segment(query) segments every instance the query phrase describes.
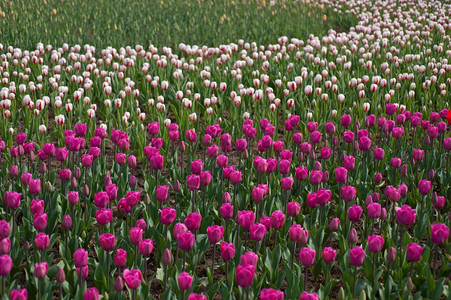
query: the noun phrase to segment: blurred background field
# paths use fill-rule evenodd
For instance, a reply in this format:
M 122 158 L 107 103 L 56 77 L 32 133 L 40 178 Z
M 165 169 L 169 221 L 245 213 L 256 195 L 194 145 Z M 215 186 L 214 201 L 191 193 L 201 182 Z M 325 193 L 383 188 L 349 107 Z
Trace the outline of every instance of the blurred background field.
M 275 1 L 249 0 L 164 0 L 160 1 L 150 0 L 114 0 L 97 0 L 93 1 L 79 0 L 43 0 L 39 1 L 21 0 L 0 1 L 0 42 L 4 45 L 10 45 L 24 49 L 34 49 L 38 42 L 60 47 L 64 42 L 70 45 L 79 44 L 89 44 L 97 48 L 133 46 L 139 44 L 145 46 L 151 44 L 159 48 L 166 46 L 177 48 L 178 44 L 217 46 L 243 39 L 248 42 L 254 41 L 258 44 L 276 43 L 278 37 L 285 36 L 306 39 L 309 34 L 324 35 L 331 28 L 340 31 L 347 30 L 352 24 L 356 24 L 355 17 L 330 11 L 323 7 L 292 0 Z

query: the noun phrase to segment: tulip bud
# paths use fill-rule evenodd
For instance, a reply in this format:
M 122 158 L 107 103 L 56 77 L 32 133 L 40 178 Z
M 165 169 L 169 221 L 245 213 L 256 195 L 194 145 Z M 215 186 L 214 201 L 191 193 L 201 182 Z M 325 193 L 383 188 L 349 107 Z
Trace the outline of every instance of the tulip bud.
M 435 175 L 435 173 L 434 169 L 432 169 L 428 172 L 427 179 L 430 181 L 432 181 Z
M 46 191 L 50 193 L 53 191 L 53 187 L 51 183 L 48 181 L 47 181 L 45 185 L 45 191 Z
M 340 221 L 338 218 L 334 218 L 334 220 L 333 218 L 329 224 L 329 229 L 333 232 L 337 230 L 339 225 Z
M 28 251 L 30 247 L 30 245 L 28 241 L 25 241 L 24 246 L 23 244 L 23 249 L 26 251 Z
M 400 175 L 402 176 L 405 176 L 407 173 L 407 165 L 405 164 L 401 167 L 400 171 Z
M 129 185 L 132 189 L 133 188 L 136 186 L 137 182 L 136 177 L 133 175 L 131 175 L 129 179 Z
M 340 300 L 344 300 L 345 298 L 345 293 L 343 287 L 341 287 L 338 293 L 337 299 Z
M 72 189 L 76 189 L 78 185 L 76 177 L 72 177 L 71 182 L 71 187 Z
M 231 203 L 231 195 L 227 192 L 225 192 L 222 197 L 222 203 Z
M 411 277 L 409 276 L 406 284 L 409 291 L 413 291 L 411 290 L 415 289 L 415 286 L 413 282 Z
M 353 227 L 349 233 L 348 237 L 348 241 L 352 244 L 356 243 L 357 239 L 357 232 L 355 228 L 354 229 Z
M 164 251 L 163 255 L 162 260 L 163 265 L 170 265 L 172 261 L 172 257 L 171 252 L 167 247 Z
M 387 260 L 391 262 L 395 260 L 396 256 L 396 249 L 393 247 L 389 248 L 389 249 L 387 253 Z
M 149 195 L 150 194 L 146 194 L 145 201 L 145 202 L 148 206 L 151 202 L 151 199 Z
M 90 192 L 89 189 L 88 185 L 85 185 L 83 188 L 83 195 L 87 197 L 88 197 Z
M 244 154 L 243 152 L 243 157 L 244 159 L 248 159 L 249 156 L 248 149 L 245 149 Z
M 118 276 L 115 281 L 114 286 L 114 290 L 118 292 L 122 291 L 124 288 L 124 284 L 123 280 L 121 276 Z
M 47 171 L 46 165 L 45 162 L 41 162 L 41 164 L 39 168 L 39 173 L 42 174 L 46 173 Z
M 366 300 L 366 294 L 364 290 L 362 290 L 359 296 L 359 300 Z
M 63 216 L 62 224 L 63 228 L 67 230 L 68 229 L 72 228 L 72 224 L 73 225 L 71 217 L 68 215 L 64 215 L 66 216 Z
M 62 283 L 66 280 L 66 278 L 65 274 L 64 269 L 63 269 L 60 267 L 55 277 L 55 280 L 59 283 L 61 284 Z
M 182 153 L 186 151 L 186 147 L 184 142 L 182 140 L 179 145 L 179 151 L 183 152 Z
M 74 177 L 75 175 L 75 178 L 79 179 L 81 176 L 81 171 L 79 167 L 78 167 L 75 172 Z
M 179 192 L 180 190 L 180 182 L 177 180 L 176 180 L 173 185 L 173 188 L 175 192 Z

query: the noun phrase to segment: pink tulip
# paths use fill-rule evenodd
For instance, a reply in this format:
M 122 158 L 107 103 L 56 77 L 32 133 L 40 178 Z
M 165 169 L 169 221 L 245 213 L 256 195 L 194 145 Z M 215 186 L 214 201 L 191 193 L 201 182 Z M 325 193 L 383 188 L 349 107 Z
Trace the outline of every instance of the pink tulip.
M 308 171 L 307 167 L 300 166 L 295 169 L 296 174 L 295 176 L 298 181 L 302 181 L 306 179 L 308 176 Z
M 168 196 L 168 194 L 169 188 L 166 186 L 158 186 L 156 189 L 156 197 L 157 201 L 163 202 L 167 200 Z
M 123 273 L 123 276 L 125 281 L 127 285 L 130 289 L 135 290 L 141 285 L 141 282 L 143 278 L 143 276 L 140 270 L 136 269 L 128 270 L 130 269 L 125 269 Z
M 419 245 L 413 242 L 412 242 L 408 244 L 406 253 L 406 257 L 409 262 L 418 262 L 421 258 L 422 253 L 424 249 L 424 247 L 422 247 Z
M 150 136 L 157 136 L 159 132 L 159 125 L 161 125 L 157 122 L 153 122 L 149 124 L 148 125 L 148 132 Z
M 190 231 L 186 231 L 186 232 L 177 235 L 177 243 L 179 248 L 184 251 L 188 251 L 191 250 L 194 244 L 195 240 L 195 236 Z
M 105 233 L 100 235 L 99 240 L 101 248 L 105 251 L 108 252 L 114 249 L 115 243 L 115 237 L 113 234 L 109 233 Z
M 355 158 L 352 156 L 346 156 L 343 161 L 343 167 L 349 171 L 353 171 L 355 168 Z
M 117 267 L 119 268 L 124 267 L 127 261 L 127 252 L 124 250 L 120 248 L 116 251 L 116 253 L 114 258 L 114 262 Z
M 300 212 L 300 208 L 301 208 L 299 203 L 297 202 L 289 202 L 287 206 L 287 214 L 292 217 L 294 217 L 298 216 Z
M 372 236 L 368 236 L 368 247 L 369 251 L 373 253 L 377 253 L 381 251 L 384 244 L 384 239 L 382 236 L 378 235 L 370 235 Z
M 266 288 L 264 289 L 262 289 L 260 293 L 260 299 L 263 300 L 284 300 L 284 293 L 282 292 L 283 291 Z
M 41 232 L 37 234 L 34 241 L 35 241 L 36 248 L 39 250 L 44 250 L 48 248 L 49 246 L 49 236 L 42 232 Z
M 38 213 L 33 216 L 33 224 L 34 228 L 38 231 L 43 231 L 46 227 L 48 218 L 46 213 Z
M 84 300 L 99 300 L 100 298 L 98 290 L 94 287 L 91 288 L 85 291 L 84 296 Z
M 299 253 L 299 259 L 301 262 L 305 267 L 309 267 L 313 265 L 315 260 L 316 251 L 307 247 L 302 247 Z
M 235 254 L 235 248 L 233 244 L 234 243 L 228 243 L 224 241 L 222 242 L 221 243 L 220 249 L 221 251 L 221 255 L 224 260 L 229 260 L 233 258 Z
M 282 211 L 278 210 L 277 210 L 273 212 L 271 216 L 271 226 L 276 229 L 278 229 L 282 228 L 285 221 L 285 215 Z
M 137 205 L 139 203 L 140 193 L 141 192 L 132 191 L 128 191 L 126 195 L 126 200 L 129 206 L 133 207 Z
M 316 293 L 308 293 L 305 291 L 301 294 L 300 299 L 301 300 L 319 300 L 318 294 Z
M 170 225 L 173 223 L 176 217 L 176 210 L 168 207 L 166 207 L 162 209 L 164 210 L 160 210 L 161 218 L 160 220 L 162 224 L 169 226 Z
M 0 241 L 0 255 L 8 254 L 11 250 L 11 242 L 9 238 L 7 236 L 6 238 L 2 238 Z
M 221 207 L 220 208 L 220 213 L 222 218 L 225 219 L 231 219 L 233 216 L 233 209 L 234 209 L 232 205 L 229 204 L 231 203 L 223 203 Z
M 104 208 L 108 204 L 109 200 L 108 194 L 105 192 L 99 192 L 94 195 L 94 205 L 98 208 Z
M 10 232 L 11 231 L 9 222 L 8 222 L 4 220 L 0 220 L 0 238 L 4 238 L 9 236 Z
M 30 179 L 29 186 L 28 184 L 29 188 L 30 194 L 35 195 L 40 193 L 41 191 L 41 183 L 40 179 L 32 179 L 31 181 Z
M 25 289 L 12 289 L 10 295 L 10 299 L 13 300 L 26 300 L 28 296 L 27 290 Z
M 340 220 L 337 218 L 333 218 L 329 224 L 329 229 L 333 232 L 337 230 L 340 223 Z
M 200 185 L 200 178 L 198 175 L 192 174 L 193 175 L 188 175 L 187 180 L 187 188 L 191 191 L 196 191 L 199 189 Z
M 432 224 L 430 225 L 431 231 L 431 241 L 435 244 L 440 245 L 442 244 L 448 239 L 450 230 L 449 230 L 448 226 L 442 223 L 438 223 L 436 224 Z
M 74 191 L 70 191 L 67 196 L 69 203 L 73 206 L 77 204 L 79 200 L 79 196 L 78 192 Z
M 347 169 L 343 167 L 340 167 L 335 169 L 335 177 L 337 182 L 340 183 L 346 184 L 347 180 L 347 177 L 348 173 Z
M 244 265 L 238 265 L 236 271 L 236 280 L 239 287 L 245 288 L 249 287 L 252 283 L 255 273 L 255 266 L 248 264 Z
M 245 265 L 249 264 L 254 266 L 255 267 L 257 266 L 258 260 L 258 256 L 256 253 L 252 252 L 247 252 L 242 255 L 241 255 L 240 259 L 240 263 L 243 265 Z
M 248 211 L 244 210 L 245 211 L 241 211 L 236 215 L 238 216 L 239 224 L 244 230 L 249 230 L 252 224 L 254 224 L 255 219 L 255 215 L 252 211 Z
M 98 209 L 96 212 L 96 220 L 99 225 L 103 226 L 109 223 L 112 219 L 113 214 L 111 209 L 105 209 L 101 208 L 103 209 Z
M 230 173 L 230 181 L 233 185 L 237 185 L 237 184 L 241 183 L 242 177 L 242 175 L 240 171 L 234 171 Z
M 250 229 L 250 239 L 257 242 L 262 240 L 266 233 L 266 228 L 263 224 L 259 223 L 256 223 L 252 225 Z
M 62 223 L 62 227 L 67 230 L 72 228 L 73 223 L 71 217 L 68 215 L 64 215 L 63 218 Z
M 207 229 L 207 234 L 208 238 L 211 243 L 215 244 L 221 240 L 223 236 L 224 232 L 224 228 L 222 226 L 214 225 L 213 226 L 209 226 Z
M 373 219 L 380 218 L 381 216 L 381 209 L 382 209 L 380 204 L 378 203 L 370 203 L 367 207 L 368 218 Z
M 192 162 L 191 163 L 191 172 L 196 175 L 200 175 L 202 171 L 203 167 L 203 163 L 202 160 L 198 159 L 200 160 L 195 160 Z
M 289 229 L 288 233 L 289 237 L 292 242 L 300 243 L 304 238 L 305 231 L 304 230 L 301 225 L 297 224 L 293 224 Z
M 363 212 L 363 210 L 361 206 L 357 205 L 352 205 L 348 210 L 348 217 L 351 222 L 358 222 Z
M 402 208 L 396 207 L 396 219 L 398 223 L 409 226 L 409 225 L 413 225 L 415 223 L 416 215 L 415 210 L 413 209 L 408 205 L 402 205 Z
M 78 268 L 87 266 L 88 262 L 88 253 L 85 249 L 81 248 L 79 248 L 74 252 L 73 257 L 74 261 L 74 265 Z
M 341 192 L 341 197 L 346 201 L 352 201 L 355 197 L 357 192 L 355 187 L 351 186 L 347 185 L 349 186 L 346 186 L 342 187 Z
M 51 157 L 55 155 L 56 150 L 54 144 L 50 143 L 45 143 L 42 148 L 45 154 L 46 155 Z
M 184 222 L 187 228 L 191 231 L 196 231 L 200 228 L 202 217 L 199 213 L 195 212 L 188 214 Z
M 3 254 L 5 255 L 0 255 L 0 276 L 7 276 L 10 272 L 13 266 L 13 263 L 11 257 L 7 254 Z
M 207 300 L 207 297 L 200 294 L 192 293 L 188 296 L 188 300 Z
M 325 247 L 322 252 L 322 256 L 325 263 L 330 263 L 334 261 L 336 256 L 336 251 L 329 247 Z
M 185 291 L 190 289 L 192 285 L 193 277 L 191 277 L 187 272 L 183 272 L 178 276 L 177 280 L 178 284 L 180 290 Z
M 316 185 L 317 185 L 321 182 L 323 178 L 323 174 L 322 171 L 318 170 L 312 170 L 310 176 L 310 180 L 311 184 Z
M 431 189 L 431 182 L 427 180 L 420 180 L 419 185 L 419 190 L 420 194 L 425 195 L 429 194 L 429 193 Z
M 129 233 L 129 237 L 131 244 L 135 245 L 139 245 L 139 244 L 143 239 L 143 231 L 141 228 L 137 227 L 134 227 L 130 229 Z
M 139 251 L 141 255 L 145 256 L 149 256 L 151 253 L 154 247 L 153 241 L 150 239 L 145 239 L 139 243 Z
M 200 185 L 205 186 L 209 185 L 212 179 L 212 176 L 210 171 L 202 171 L 200 174 Z
M 40 263 L 36 263 L 35 265 L 34 272 L 34 276 L 39 279 L 41 279 L 45 277 L 47 273 L 49 267 L 47 262 L 42 262 Z
M 290 177 L 283 177 L 281 181 L 281 185 L 282 189 L 287 190 L 285 191 L 291 190 L 292 187 L 294 183 L 294 180 Z
M 364 250 L 359 246 L 356 246 L 350 250 L 350 262 L 351 266 L 355 266 L 358 267 L 362 265 L 366 255 Z

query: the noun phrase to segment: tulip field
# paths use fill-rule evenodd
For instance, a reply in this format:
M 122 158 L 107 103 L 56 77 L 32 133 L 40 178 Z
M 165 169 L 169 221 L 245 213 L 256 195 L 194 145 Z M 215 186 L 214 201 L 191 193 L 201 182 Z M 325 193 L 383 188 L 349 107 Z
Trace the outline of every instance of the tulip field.
M 105 1 L 5 1 L 0 4 L 0 186 L 0 299 L 321 299 L 451 299 L 451 245 L 449 237 L 451 218 L 451 94 L 451 1 L 311 0 L 240 0 L 210 1 L 206 0 L 118 1 L 117 6 Z M 86 27 L 76 21 L 79 16 L 90 21 Z

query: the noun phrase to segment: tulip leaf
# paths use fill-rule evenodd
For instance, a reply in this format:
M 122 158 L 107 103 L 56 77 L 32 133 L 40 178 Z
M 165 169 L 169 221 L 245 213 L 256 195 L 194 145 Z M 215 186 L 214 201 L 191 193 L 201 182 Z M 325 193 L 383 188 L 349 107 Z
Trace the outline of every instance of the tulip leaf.
M 163 283 L 164 281 L 164 275 L 165 277 L 164 269 L 162 268 L 158 268 L 156 272 L 156 278 L 159 280 Z

